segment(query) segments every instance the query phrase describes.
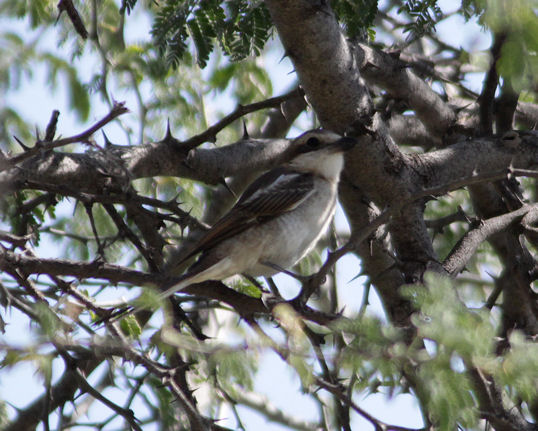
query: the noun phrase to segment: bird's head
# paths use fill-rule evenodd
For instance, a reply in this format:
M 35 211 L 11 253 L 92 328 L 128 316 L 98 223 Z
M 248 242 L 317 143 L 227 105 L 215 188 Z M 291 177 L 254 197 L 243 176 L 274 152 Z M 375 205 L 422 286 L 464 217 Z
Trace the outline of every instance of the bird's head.
M 320 129 L 316 129 L 304 133 L 295 139 L 292 145 L 292 158 L 289 163 L 291 168 L 298 171 L 312 173 L 320 176 L 330 181 L 337 181 L 344 164 L 344 152 L 352 148 L 357 143 L 356 139 L 349 137 L 343 137 L 331 131 Z

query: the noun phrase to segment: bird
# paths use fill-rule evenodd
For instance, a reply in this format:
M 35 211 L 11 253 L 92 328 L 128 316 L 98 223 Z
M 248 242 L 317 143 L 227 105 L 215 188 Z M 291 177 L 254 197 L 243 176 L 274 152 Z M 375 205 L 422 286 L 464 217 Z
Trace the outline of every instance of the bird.
M 252 278 L 261 276 L 269 277 L 284 269 L 291 268 L 312 250 L 331 222 L 335 211 L 340 174 L 344 166 L 344 153 L 356 144 L 356 139 L 340 135 L 326 129 L 315 129 L 306 132 L 295 138 L 291 145 L 291 157 L 288 162 L 264 173 L 249 185 L 234 206 L 194 243 L 173 265 L 180 266 L 199 254 L 198 260 L 182 275 L 175 278 L 172 286 L 161 286 L 161 298 L 166 298 L 191 285 L 209 280 L 224 280 L 239 273 Z

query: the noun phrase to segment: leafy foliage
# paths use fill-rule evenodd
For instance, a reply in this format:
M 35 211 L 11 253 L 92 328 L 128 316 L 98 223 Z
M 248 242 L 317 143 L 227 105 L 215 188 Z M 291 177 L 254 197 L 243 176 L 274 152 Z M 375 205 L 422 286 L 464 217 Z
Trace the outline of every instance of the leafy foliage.
M 468 20 L 472 17 L 479 16 L 483 13 L 485 7 L 486 1 L 484 0 L 462 0 L 461 8 L 463 16 Z
M 122 5 L 120 10 L 125 10 L 129 13 L 132 11 L 136 4 L 138 0 L 122 0 Z
M 408 0 L 398 10 L 399 13 L 408 13 L 413 20 L 405 26 L 404 31 L 409 32 L 412 39 L 415 39 L 423 35 L 432 32 L 435 28 L 436 21 L 442 16 L 442 13 L 437 0 Z
M 527 0 L 517 0 L 509 3 L 498 0 L 488 2 L 488 7 L 480 18 L 482 23 L 493 30 L 497 37 L 507 36 L 502 48 L 501 57 L 498 63 L 498 69 L 501 75 L 511 80 L 518 90 L 532 86 L 538 82 L 536 78 L 538 71 L 538 19 L 535 2 Z
M 166 0 L 158 9 L 152 30 L 152 34 L 161 53 L 166 55 L 167 63 L 175 68 L 183 58 L 188 47 L 187 38 L 192 38 L 196 52 L 196 61 L 201 67 L 205 67 L 211 53 L 214 49 L 216 41 L 234 61 L 238 61 L 252 54 L 258 55 L 263 48 L 270 34 L 271 23 L 268 11 L 262 2 L 252 2 L 241 0 L 234 0 L 227 2 L 223 6 L 218 0 L 202 1 L 189 0 L 185 1 Z
M 53 22 L 54 3 L 46 0 L 20 0 L 16 1 L 7 1 L 0 3 L 0 14 L 12 15 L 19 18 L 28 17 L 32 28 L 34 28 L 46 22 L 50 23 Z
M 364 35 L 372 25 L 378 11 L 378 0 L 338 0 L 331 3 L 334 11 L 344 26 L 347 34 L 351 38 L 357 38 L 365 39 Z
M 490 29 L 498 37 L 506 37 L 502 47 L 501 57 L 497 65 L 498 70 L 503 77 L 509 79 L 518 91 L 536 84 L 536 77 L 538 73 L 538 17 L 536 13 L 536 2 L 529 0 L 517 0 L 509 2 L 502 0 L 495 0 L 486 2 L 482 0 L 463 0 L 462 9 L 466 18 L 477 16 L 484 29 Z

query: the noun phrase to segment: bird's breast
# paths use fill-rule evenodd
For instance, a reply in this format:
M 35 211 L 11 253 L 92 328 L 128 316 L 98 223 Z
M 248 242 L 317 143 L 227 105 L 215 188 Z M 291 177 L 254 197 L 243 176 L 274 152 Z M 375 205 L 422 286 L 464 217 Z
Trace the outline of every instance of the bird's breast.
M 263 275 L 268 276 L 273 275 L 277 271 L 263 264 L 265 261 L 283 268 L 290 268 L 308 253 L 314 246 L 327 229 L 335 210 L 336 198 L 336 185 L 322 179 L 316 179 L 315 191 L 295 209 L 257 227 L 252 235 L 258 246 L 259 253 L 256 257 L 256 263 L 249 268 L 246 273 L 253 276 Z

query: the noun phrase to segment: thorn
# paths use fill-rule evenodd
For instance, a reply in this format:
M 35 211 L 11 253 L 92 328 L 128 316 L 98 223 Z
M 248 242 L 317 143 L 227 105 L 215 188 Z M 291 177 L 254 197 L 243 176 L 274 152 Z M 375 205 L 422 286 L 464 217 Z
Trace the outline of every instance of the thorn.
M 49 142 L 53 140 L 56 133 L 56 129 L 60 112 L 59 110 L 53 110 L 51 116 L 51 117 L 47 126 L 45 134 L 45 141 Z
M 347 283 L 350 283 L 362 276 L 364 275 L 361 270 L 361 272 L 358 273 L 350 279 Z
M 167 203 L 175 205 L 180 205 L 184 202 L 178 201 L 179 195 L 180 197 L 180 192 L 177 192 L 175 196 L 168 201 L 167 202 Z
M 119 101 L 115 100 L 112 96 L 113 107 L 112 108 L 113 110 L 120 109 L 127 109 L 129 108 L 125 108 L 125 102 L 123 101 Z
M 40 142 L 41 140 L 40 136 L 40 132 L 38 127 L 36 124 L 35 130 L 36 138 L 37 142 Z
M 26 146 L 17 136 L 13 135 L 13 137 L 19 144 L 23 149 L 25 151 L 29 151 L 30 149 L 30 147 Z
M 170 121 L 168 117 L 167 121 L 167 125 L 166 134 L 164 140 L 165 141 L 169 141 L 167 140 L 173 139 L 173 136 L 171 132 Z
M 487 275 L 491 277 L 493 281 L 497 281 L 498 280 L 498 276 L 497 278 L 496 275 L 491 272 L 486 270 L 487 271 L 485 271 Z
M 245 120 L 243 118 L 243 135 L 242 139 L 244 140 L 248 140 L 250 137 L 248 133 L 248 132 Z
M 281 103 L 278 108 L 281 115 L 282 115 L 286 120 L 287 118 L 284 112 L 283 108 L 283 104 Z
M 105 132 L 102 129 L 102 136 L 103 134 L 105 148 L 107 148 L 113 145 L 111 141 L 109 139 Z
M 219 181 L 226 189 L 227 190 L 229 191 L 232 196 L 236 199 L 238 198 L 234 191 L 232 190 L 226 182 L 225 178 L 223 177 L 221 177 Z
M 181 142 L 176 139 L 172 134 L 171 130 L 170 121 L 168 117 L 167 122 L 166 132 L 165 136 L 160 142 L 169 144 L 173 145 L 177 145 L 180 146 Z

